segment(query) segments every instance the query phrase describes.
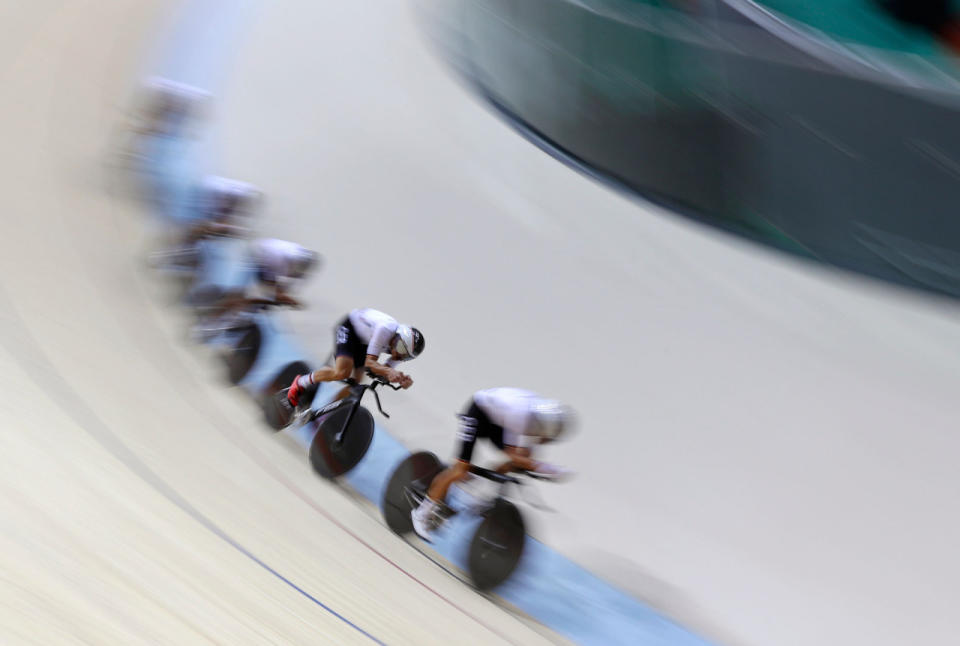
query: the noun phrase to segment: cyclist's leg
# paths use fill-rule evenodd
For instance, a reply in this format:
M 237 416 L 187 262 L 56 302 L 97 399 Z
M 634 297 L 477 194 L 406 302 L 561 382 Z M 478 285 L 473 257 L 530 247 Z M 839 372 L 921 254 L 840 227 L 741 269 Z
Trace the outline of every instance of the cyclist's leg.
M 457 453 L 457 461 L 448 468 L 435 476 L 428 489 L 427 494 L 430 499 L 438 503 L 444 502 L 450 487 L 457 482 L 462 480 L 468 475 L 474 447 L 481 431 L 487 431 L 486 416 L 472 400 L 464 412 L 458 416 L 459 422 L 457 434 L 459 446 Z
M 363 367 L 356 367 L 355 358 L 341 355 L 336 357 L 335 366 L 341 374 L 346 371 L 351 376 L 353 380 L 359 383 L 363 378 L 365 374 Z M 345 385 L 337 394 L 333 399 L 336 401 L 343 399 L 349 395 L 351 391 L 351 386 Z
M 327 367 L 308 375 L 301 375 L 296 378 L 288 390 L 287 399 L 291 406 L 295 406 L 301 401 L 301 393 L 306 393 L 310 400 L 319 386 L 317 380 L 325 381 L 346 378 L 354 372 L 356 365 L 354 360 L 355 350 L 358 340 L 348 318 L 344 318 L 334 329 L 334 348 L 332 370 Z M 337 396 L 337 400 L 346 395 L 341 391 Z M 319 373 L 325 373 L 322 377 Z
M 337 374 L 342 374 L 351 375 L 355 370 L 355 366 L 353 358 L 351 356 L 341 355 L 337 355 L 334 360 L 334 369 Z
M 335 364 L 336 373 L 344 378 L 351 377 L 359 383 L 365 374 L 363 368 L 366 357 L 366 346 L 356 333 L 347 316 L 340 323 L 335 330 Z M 337 394 L 334 399 L 341 400 L 348 396 L 350 392 L 350 386 L 344 386 Z
M 486 430 L 483 423 L 487 421 L 486 417 L 472 400 L 465 413 L 459 416 L 460 422 L 458 433 L 459 450 L 457 462 L 435 476 L 429 486 L 426 495 L 418 507 L 411 511 L 411 518 L 415 532 L 422 538 L 432 542 L 435 531 L 442 523 L 440 513 L 450 487 L 455 483 L 464 479 L 469 473 L 470 461 L 479 431 Z
M 430 485 L 427 494 L 430 499 L 435 502 L 440 503 L 444 502 L 450 487 L 457 482 L 461 481 L 469 474 L 470 461 L 457 460 L 454 464 L 435 476 Z
M 287 400 L 291 407 L 300 407 L 303 402 L 310 402 L 319 387 L 321 381 L 331 381 L 330 368 L 325 367 L 320 370 L 304 375 L 298 375 L 287 390 Z M 353 370 L 353 361 L 351 357 L 342 355 L 336 357 L 332 371 L 333 375 L 350 375 Z

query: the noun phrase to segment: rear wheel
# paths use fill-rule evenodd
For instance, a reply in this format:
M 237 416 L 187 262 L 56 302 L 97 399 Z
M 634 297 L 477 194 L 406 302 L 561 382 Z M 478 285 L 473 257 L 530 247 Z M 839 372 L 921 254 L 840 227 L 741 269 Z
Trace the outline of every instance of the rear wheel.
M 293 410 L 287 403 L 286 389 L 291 385 L 294 378 L 311 372 L 309 365 L 302 361 L 295 361 L 284 367 L 265 390 L 261 396 L 261 406 L 265 420 L 269 427 L 277 431 L 281 430 L 289 425 Z M 307 406 L 312 402 L 312 394 L 309 401 L 303 401 Z
M 521 558 L 525 542 L 525 528 L 522 516 L 515 505 L 501 498 L 496 501 L 474 534 L 469 550 L 468 559 L 468 571 L 475 586 L 482 592 L 495 587 L 504 581 L 513 573 Z
M 388 527 L 397 534 L 403 535 L 413 530 L 411 515 L 415 501 L 411 493 L 422 498 L 434 477 L 443 470 L 444 466 L 434 453 L 427 452 L 419 452 L 411 455 L 401 462 L 394 471 L 387 485 L 382 502 L 382 511 Z
M 262 344 L 262 333 L 259 326 L 255 323 L 230 333 L 237 335 L 239 340 L 232 350 L 225 357 L 228 373 L 228 379 L 233 386 L 239 384 L 249 372 L 256 361 Z
M 338 444 L 336 437 L 343 428 L 345 422 L 350 413 L 351 404 L 345 404 L 320 419 L 317 431 L 311 443 L 309 454 L 310 462 L 317 473 L 326 478 L 335 478 L 353 469 L 366 453 L 372 441 L 374 430 L 374 422 L 371 413 L 361 406 L 356 411 L 348 429 L 343 436 L 343 441 Z

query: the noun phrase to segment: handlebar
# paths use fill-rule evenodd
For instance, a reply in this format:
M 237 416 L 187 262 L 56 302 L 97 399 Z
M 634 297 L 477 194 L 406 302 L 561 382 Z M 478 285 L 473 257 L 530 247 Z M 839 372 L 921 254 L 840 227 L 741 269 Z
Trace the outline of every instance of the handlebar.
M 506 474 L 502 474 L 492 470 L 472 465 L 471 464 L 469 471 L 474 474 L 501 485 L 500 497 L 504 495 L 504 488 L 509 484 L 522 485 L 523 483 L 518 477 Z M 522 498 L 529 504 L 534 507 L 541 510 L 550 512 L 555 511 L 543 502 L 542 498 L 535 496 L 531 497 L 526 494 L 522 494 Z M 540 480 L 550 480 L 530 471 L 522 470 L 514 473 L 527 476 L 533 479 Z M 522 488 L 520 492 L 532 492 L 536 488 Z
M 521 482 L 517 477 L 507 474 L 503 474 L 496 471 L 470 464 L 469 472 L 480 477 L 502 484 L 510 483 L 519 485 Z M 528 472 L 519 472 L 523 474 Z
M 469 472 L 480 477 L 502 484 L 507 483 L 518 484 L 522 484 L 521 480 L 514 475 L 500 473 L 496 471 L 470 464 Z M 528 477 L 532 479 L 547 482 L 553 481 L 552 478 L 527 470 L 519 470 L 512 473 Z
M 246 306 L 256 311 L 265 310 L 275 307 L 285 307 L 296 308 L 297 306 L 291 303 L 287 303 L 275 300 L 276 299 L 256 298 L 249 299 L 246 299 Z
M 371 379 L 373 383 L 365 387 L 372 389 L 376 388 L 379 385 L 385 385 L 396 391 L 402 388 L 400 385 L 391 383 L 382 376 L 378 375 L 368 368 L 366 369 L 366 373 Z
M 378 410 L 384 417 L 389 419 L 390 415 L 383 409 L 380 400 L 379 395 L 376 390 L 380 386 L 385 385 L 394 390 L 400 390 L 402 386 L 391 383 L 381 376 L 375 374 L 370 369 L 366 370 L 367 375 L 371 377 L 372 382 L 369 384 L 358 383 L 353 377 L 341 380 L 353 389 L 359 389 L 361 399 L 363 394 L 367 389 L 373 392 Z

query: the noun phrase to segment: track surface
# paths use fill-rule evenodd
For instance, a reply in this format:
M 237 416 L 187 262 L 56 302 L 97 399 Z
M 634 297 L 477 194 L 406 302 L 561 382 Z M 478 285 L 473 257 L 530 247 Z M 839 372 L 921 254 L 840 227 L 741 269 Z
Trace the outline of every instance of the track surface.
M 140 254 L 144 220 L 134 205 L 105 197 L 101 173 L 102 149 L 119 116 L 113 107 L 123 95 L 151 29 L 164 18 L 162 3 L 112 1 L 95 4 L 71 1 L 36 3 L 3 17 L 14 37 L 3 40 L 4 121 L 7 231 L 3 241 L 0 320 L 3 428 L 0 500 L 3 528 L 0 539 L 0 643 L 253 643 L 446 643 L 455 638 L 472 643 L 548 643 L 540 633 L 457 582 L 390 535 L 368 512 L 314 477 L 300 454 L 265 433 L 249 400 L 224 388 L 208 357 L 197 358 L 182 344 L 183 322 L 156 305 L 165 294 L 145 279 Z
M 510 381 L 568 399 L 582 411 L 586 431 L 552 455 L 582 472 L 577 482 L 543 492 L 560 513 L 541 517 L 537 536 L 719 642 L 764 645 L 936 643 L 955 635 L 960 528 L 950 512 L 958 496 L 956 368 L 960 331 L 952 306 L 813 269 L 695 227 L 609 193 L 540 153 L 475 103 L 425 47 L 408 7 L 401 3 L 328 3 L 276 0 L 262 4 L 219 94 L 214 171 L 257 182 L 270 197 L 264 230 L 321 249 L 329 264 L 313 285 L 310 312 L 290 317 L 315 356 L 325 356 L 334 318 L 353 305 L 374 304 L 425 329 L 430 349 L 415 365 L 416 388 L 394 406 L 392 430 L 411 447 L 447 452 L 453 439 L 452 414 L 474 389 Z M 99 161 L 142 46 L 163 17 L 162 2 L 51 0 L 0 9 L 5 229 L 0 245 L 0 361 L 2 417 L 0 487 L 0 641 L 7 643 L 371 643 L 538 643 L 540 633 L 464 588 L 394 538 L 362 508 L 313 476 L 297 448 L 264 433 L 247 398 L 220 388 L 215 365 L 182 344 L 183 321 L 158 305 L 164 295 L 140 270 L 142 219 L 135 206 L 104 194 Z

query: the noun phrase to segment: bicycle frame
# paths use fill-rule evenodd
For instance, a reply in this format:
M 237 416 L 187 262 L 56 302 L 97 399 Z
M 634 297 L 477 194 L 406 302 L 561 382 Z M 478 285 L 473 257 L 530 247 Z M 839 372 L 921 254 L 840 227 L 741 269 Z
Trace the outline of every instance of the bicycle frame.
M 476 503 L 465 508 L 472 514 L 482 515 L 496 504 L 497 500 L 507 497 L 507 489 L 511 484 L 519 486 L 523 484 L 518 478 L 471 464 L 469 471 L 473 474 L 496 483 L 500 485 L 496 494 L 488 498 L 478 498 Z M 411 506 L 415 508 L 419 506 L 426 494 L 426 489 L 430 483 L 418 482 L 413 483 L 405 488 L 404 494 Z M 441 513 L 446 520 L 459 512 L 444 504 Z
M 350 386 L 350 396 L 337 400 L 311 412 L 309 419 L 313 421 L 346 405 L 352 406 L 340 430 L 335 434 L 334 439 L 336 446 L 342 445 L 347 432 L 366 391 L 372 391 L 379 411 L 384 417 L 389 418 L 389 414 L 382 409 L 379 395 L 376 391 L 377 387 L 385 385 L 396 391 L 401 387 L 396 386 L 379 377 L 373 375 L 368 371 L 374 378 L 370 384 L 359 383 L 352 379 L 343 380 Z

